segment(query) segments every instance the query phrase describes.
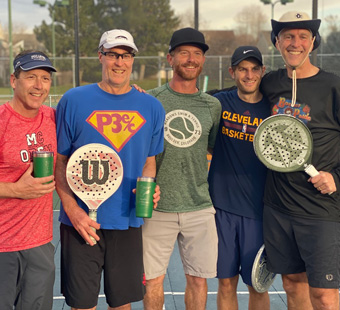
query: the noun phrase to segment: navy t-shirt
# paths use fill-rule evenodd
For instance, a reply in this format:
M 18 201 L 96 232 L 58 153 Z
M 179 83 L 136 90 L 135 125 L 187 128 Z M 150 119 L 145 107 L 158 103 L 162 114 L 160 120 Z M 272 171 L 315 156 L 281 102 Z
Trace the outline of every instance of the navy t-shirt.
M 233 90 L 220 92 L 214 95 L 220 100 L 222 107 L 222 114 L 211 163 L 209 174 L 209 188 L 213 203 L 215 208 L 221 209 L 234 214 L 258 220 L 262 220 L 263 202 L 263 196 L 267 169 L 258 159 L 255 154 L 253 146 L 254 133 L 261 122 L 270 115 L 270 103 L 264 98 L 256 103 L 249 103 L 241 100 L 237 94 L 237 89 Z

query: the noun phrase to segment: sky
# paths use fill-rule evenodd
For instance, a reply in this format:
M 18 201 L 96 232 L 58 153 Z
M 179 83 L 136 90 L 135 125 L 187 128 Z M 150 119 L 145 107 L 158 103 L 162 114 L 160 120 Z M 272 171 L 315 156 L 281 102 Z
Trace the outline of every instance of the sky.
M 199 29 L 206 30 L 231 30 L 235 25 L 235 16 L 242 11 L 243 7 L 254 5 L 259 6 L 267 17 L 266 29 L 270 29 L 270 21 L 272 9 L 272 5 L 265 5 L 259 0 L 199 0 Z M 52 18 L 49 17 L 47 7 L 40 7 L 39 5 L 33 4 L 33 0 L 0 0 L 0 24 L 4 30 L 8 30 L 8 2 L 11 2 L 12 22 L 13 29 L 17 28 L 24 29 L 28 32 L 31 32 L 35 25 L 40 25 L 43 19 L 49 24 Z M 312 4 L 313 0 L 294 0 L 294 2 L 283 5 L 277 0 L 273 0 L 274 6 L 274 19 L 279 19 L 282 14 L 288 11 L 302 10 L 312 16 Z M 318 0 L 318 18 L 323 19 L 330 15 L 337 15 L 340 23 L 340 0 Z M 195 0 L 170 0 L 170 3 L 176 14 L 179 15 L 194 11 L 194 6 Z M 321 36 L 325 32 L 327 24 L 323 22 L 320 29 Z M 55 0 L 46 0 L 52 4 Z

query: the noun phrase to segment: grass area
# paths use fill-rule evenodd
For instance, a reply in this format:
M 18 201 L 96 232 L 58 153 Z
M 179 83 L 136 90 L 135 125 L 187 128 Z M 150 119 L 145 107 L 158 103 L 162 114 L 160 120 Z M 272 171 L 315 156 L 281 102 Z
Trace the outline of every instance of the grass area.
M 11 88 L 8 88 L 0 87 L 0 95 L 11 95 Z

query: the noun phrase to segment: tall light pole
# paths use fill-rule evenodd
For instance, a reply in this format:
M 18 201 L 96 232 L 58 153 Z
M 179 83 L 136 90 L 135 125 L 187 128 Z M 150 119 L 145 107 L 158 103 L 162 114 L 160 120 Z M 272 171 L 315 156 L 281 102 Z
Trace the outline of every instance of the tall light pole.
M 199 27 L 199 0 L 195 0 L 194 3 L 194 27 L 197 31 Z
M 313 0 L 312 15 L 312 19 L 317 19 L 318 17 L 318 0 Z M 317 50 L 313 50 L 315 51 L 312 51 L 311 61 L 313 65 L 317 66 Z
M 259 0 L 265 4 L 270 4 L 271 6 L 271 19 L 274 19 L 274 6 L 278 3 L 280 3 L 284 5 L 287 3 L 293 2 L 295 0 L 279 0 L 272 2 L 272 0 Z M 271 52 L 271 70 L 273 70 L 274 64 L 274 49 L 272 45 Z
M 52 5 L 46 1 L 44 0 L 33 0 L 33 3 L 36 4 L 40 5 L 41 7 L 45 7 L 45 5 L 49 5 L 51 7 L 52 11 L 52 22 L 51 26 L 52 40 L 52 53 L 53 65 L 56 66 L 56 52 L 55 33 L 55 10 L 56 6 L 65 6 L 69 5 L 69 0 L 55 0 L 54 4 Z M 54 89 L 54 95 L 56 92 L 56 80 L 54 77 L 53 81 Z
M 271 17 L 273 20 L 274 16 L 274 6 L 278 3 L 280 3 L 284 5 L 287 3 L 290 3 L 294 1 L 295 0 L 279 0 L 272 2 L 272 0 L 259 0 L 265 4 L 271 4 Z
M 194 0 L 194 29 L 198 30 L 199 26 L 199 0 Z M 197 88 L 199 88 L 199 77 L 196 81 Z
M 12 34 L 12 24 L 11 7 L 11 0 L 8 0 L 8 18 L 9 44 L 9 73 L 11 74 L 13 71 L 12 62 L 13 64 L 13 51 Z M 11 87 L 11 92 L 13 95 L 13 90 Z
M 79 86 L 80 84 L 79 69 L 79 4 L 78 0 L 74 0 L 74 27 L 75 47 L 75 78 L 76 86 Z

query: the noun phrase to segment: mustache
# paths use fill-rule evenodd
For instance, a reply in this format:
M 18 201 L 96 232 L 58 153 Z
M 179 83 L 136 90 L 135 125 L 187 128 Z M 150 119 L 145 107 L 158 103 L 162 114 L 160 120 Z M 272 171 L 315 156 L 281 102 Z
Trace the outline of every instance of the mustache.
M 194 68 L 200 67 L 200 64 L 193 62 L 187 62 L 183 64 L 182 63 L 182 67 L 196 67 Z

